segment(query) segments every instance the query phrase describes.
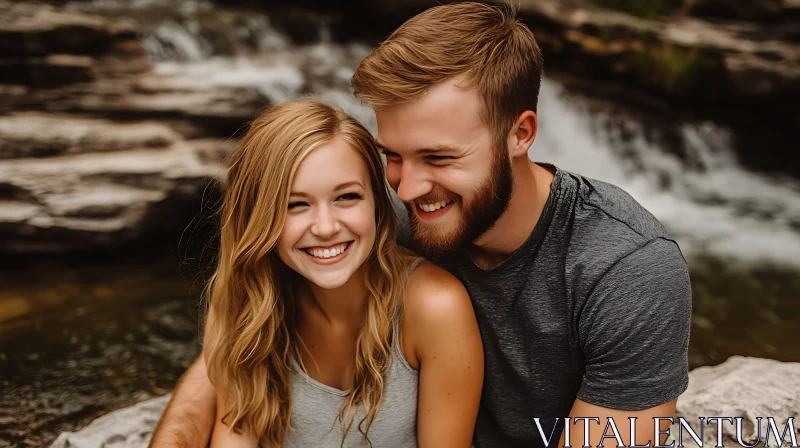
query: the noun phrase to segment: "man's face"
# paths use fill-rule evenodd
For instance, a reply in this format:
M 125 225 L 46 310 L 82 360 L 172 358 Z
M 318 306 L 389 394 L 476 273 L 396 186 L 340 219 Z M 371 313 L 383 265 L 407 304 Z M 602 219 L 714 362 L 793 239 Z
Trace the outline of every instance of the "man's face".
M 379 144 L 387 156 L 387 180 L 408 209 L 413 235 L 422 250 L 431 255 L 453 250 L 473 242 L 490 229 L 507 207 L 512 191 L 512 172 L 507 148 L 494 148 L 492 133 L 480 117 L 481 101 L 476 90 L 459 87 L 459 80 L 455 79 L 436 85 L 420 99 L 376 111 Z

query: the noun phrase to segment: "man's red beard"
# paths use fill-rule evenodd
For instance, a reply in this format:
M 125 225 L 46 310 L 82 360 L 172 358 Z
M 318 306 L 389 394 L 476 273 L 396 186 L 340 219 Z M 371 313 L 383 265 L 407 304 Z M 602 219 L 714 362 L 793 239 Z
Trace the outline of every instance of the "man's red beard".
M 491 229 L 507 208 L 513 191 L 513 175 L 510 161 L 505 153 L 495 150 L 490 174 L 468 199 L 443 190 L 436 190 L 415 200 L 415 202 L 430 203 L 453 200 L 460 210 L 457 223 L 452 230 L 443 230 L 434 224 L 427 223 L 419 219 L 416 211 L 412 209 L 416 204 L 405 204 L 407 208 L 413 237 L 418 246 L 428 257 L 435 258 L 447 252 L 451 252 L 466 246 L 479 238 Z

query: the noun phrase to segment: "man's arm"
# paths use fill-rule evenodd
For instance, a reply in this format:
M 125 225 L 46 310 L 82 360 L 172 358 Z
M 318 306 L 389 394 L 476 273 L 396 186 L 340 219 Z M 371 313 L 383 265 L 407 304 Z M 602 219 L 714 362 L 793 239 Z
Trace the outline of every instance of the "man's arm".
M 581 345 L 586 361 L 584 377 L 570 414 L 569 444 L 574 447 L 584 446 L 584 428 L 588 428 L 588 445 L 613 447 L 635 443 L 645 445 L 650 441 L 652 446 L 662 441 L 666 435 L 656 435 L 657 418 L 673 418 L 678 397 L 688 386 L 688 348 L 691 307 L 691 290 L 687 266 L 676 243 L 659 237 L 651 241 L 621 259 L 597 281 L 583 308 L 579 322 Z M 635 440 L 631 440 L 630 418 L 636 418 Z M 660 421 L 661 430 L 669 429 L 669 421 Z M 559 447 L 565 442 L 565 427 Z M 591 419 L 574 421 L 576 417 Z
M 173 395 L 154 433 L 149 448 L 205 448 L 208 444 L 215 421 L 216 411 L 216 392 L 207 375 L 204 357 L 202 353 L 184 374 L 174 390 Z
M 662 433 L 656 437 L 655 428 L 655 417 L 670 418 L 674 416 L 677 398 L 668 402 L 645 410 L 633 411 L 616 410 L 595 405 L 576 399 L 570 413 L 569 438 L 568 445 L 574 447 L 597 447 L 601 445 L 606 448 L 614 448 L 620 445 L 620 439 L 623 446 L 644 445 L 654 446 L 665 442 L 666 434 Z M 668 420 L 661 420 L 659 429 L 664 432 L 669 428 L 670 424 Z M 563 430 L 558 447 L 565 447 L 565 440 L 566 430 Z M 635 422 L 635 440 L 631 440 L 631 422 Z M 585 431 L 588 425 L 588 437 Z M 575 420 L 576 417 L 585 419 Z

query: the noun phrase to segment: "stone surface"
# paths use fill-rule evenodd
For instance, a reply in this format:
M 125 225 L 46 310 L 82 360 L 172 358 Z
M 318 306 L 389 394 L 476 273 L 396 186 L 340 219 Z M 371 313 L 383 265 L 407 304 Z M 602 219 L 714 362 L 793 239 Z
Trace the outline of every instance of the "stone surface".
M 49 447 L 53 448 L 95 448 L 99 447 L 114 448 L 146 448 L 149 443 L 153 431 L 160 417 L 169 401 L 171 394 L 142 402 L 131 407 L 111 413 L 97 419 L 87 426 L 79 431 L 62 433 Z
M 542 47 L 552 56 L 577 63 L 567 65 L 578 72 L 612 74 L 616 77 L 627 78 L 663 92 L 694 99 L 709 98 L 728 101 L 732 98 L 742 101 L 764 104 L 778 99 L 784 102 L 792 102 L 787 98 L 800 98 L 800 45 L 796 38 L 796 26 L 777 27 L 738 21 L 706 21 L 686 16 L 681 16 L 664 20 L 649 20 L 579 2 L 565 2 L 554 0 L 524 0 L 519 2 L 521 12 L 528 17 Z
M 15 83 L 54 87 L 76 82 L 90 82 L 100 74 L 141 72 L 150 68 L 138 39 L 136 29 L 131 23 L 120 20 L 113 21 L 98 16 L 67 11 L 47 5 L 0 0 L 0 68 L 3 68 L 0 83 Z
M 54 87 L 79 82 L 89 82 L 96 78 L 93 68 L 93 58 L 86 56 L 54 54 L 49 56 L 23 59 L 0 59 L 0 82 L 11 84 L 24 84 Z
M 699 417 L 742 417 L 742 440 L 750 446 L 760 440 L 759 446 L 764 446 L 767 429 L 767 417 L 774 417 L 779 432 L 783 431 L 789 417 L 795 417 L 796 438 L 800 441 L 800 426 L 797 420 L 800 416 L 800 363 L 781 362 L 767 359 L 733 356 L 722 364 L 711 367 L 701 367 L 691 371 L 689 388 L 679 399 L 676 416 L 685 418 L 695 431 L 699 432 Z M 723 423 L 723 442 L 725 446 L 738 446 L 735 424 Z M 704 437 L 705 446 L 715 446 L 717 430 L 715 422 L 705 426 Z M 684 443 L 691 440 L 688 433 L 684 432 Z M 773 432 L 770 439 L 770 446 L 776 445 Z M 674 425 L 670 433 L 677 436 L 677 429 Z M 759 424 L 757 417 L 761 417 L 759 438 L 757 428 Z M 788 431 L 784 440 L 790 442 Z
M 57 156 L 44 158 L 25 158 L 0 161 L 0 250 L 20 252 L 52 251 L 72 251 L 124 245 L 150 233 L 164 231 L 169 227 L 184 224 L 179 208 L 190 206 L 222 176 L 221 155 L 229 152 L 236 143 L 216 140 L 190 140 L 175 142 L 163 147 L 149 148 L 144 147 L 122 151 Z
M 193 66 L 161 64 L 158 69 L 150 64 L 134 27 L 123 19 L 75 12 L 40 3 L 13 3 L 0 0 L 0 251 L 27 252 L 83 251 L 123 245 L 170 230 L 181 230 L 197 211 L 205 188 L 216 188 L 224 158 L 236 144 L 227 138 L 272 102 L 297 96 L 304 86 L 302 73 L 276 71 L 268 89 L 231 82 L 214 64 Z
M 24 55 L 43 55 L 55 53 L 74 53 L 81 54 L 102 52 L 110 46 L 113 34 L 106 21 L 98 17 L 82 14 L 72 13 L 49 6 L 18 2 L 0 1 L 0 53 L 5 56 Z
M 129 149 L 167 146 L 182 138 L 179 134 L 164 124 L 155 121 L 117 122 L 107 120 L 58 114 L 46 114 L 35 112 L 23 112 L 0 117 L 0 159 L 46 156 L 95 152 L 117 151 Z
M 698 16 L 716 18 L 776 22 L 800 19 L 800 1 L 796 0 L 694 0 L 689 3 L 689 13 Z
M 696 423 L 698 417 L 723 416 L 744 417 L 745 442 L 751 444 L 756 440 L 753 436 L 757 416 L 775 416 L 779 431 L 783 430 L 787 417 L 800 416 L 800 363 L 786 363 L 765 359 L 734 356 L 722 364 L 711 367 L 701 367 L 690 372 L 690 386 L 679 399 L 676 415 Z M 152 431 L 168 401 L 169 395 L 140 403 L 130 408 L 114 412 L 98 419 L 86 427 L 74 433 L 63 433 L 50 448 L 78 448 L 104 446 L 113 447 L 146 448 Z M 717 431 L 712 424 L 704 430 L 704 446 L 714 446 Z M 723 425 L 726 446 L 736 446 L 735 431 L 731 425 Z M 683 442 L 687 446 L 695 446 L 686 435 Z M 762 434 L 766 434 L 766 421 L 762 421 Z M 677 434 L 677 429 L 673 427 L 670 434 Z M 771 444 L 775 444 L 775 439 L 771 438 Z

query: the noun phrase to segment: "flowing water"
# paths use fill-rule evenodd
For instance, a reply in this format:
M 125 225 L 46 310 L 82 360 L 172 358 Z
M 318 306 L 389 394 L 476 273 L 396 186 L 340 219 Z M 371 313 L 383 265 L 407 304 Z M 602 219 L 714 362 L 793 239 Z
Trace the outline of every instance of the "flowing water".
M 760 150 L 742 145 L 742 133 L 710 121 L 682 118 L 664 111 L 642 110 L 587 93 L 559 74 L 544 78 L 539 104 L 540 131 L 530 153 L 531 158 L 621 186 L 664 222 L 679 242 L 690 266 L 694 294 L 690 366 L 715 365 L 736 354 L 800 362 L 800 301 L 800 180 L 787 174 L 757 172 L 741 163 L 739 155 Z M 157 250 L 80 257 L 28 257 L 2 260 L 0 284 L 0 372 L 0 446 L 42 446 L 62 431 L 80 427 L 103 413 L 168 391 L 198 352 L 197 333 L 199 291 L 208 268 L 207 257 L 178 269 L 187 252 L 171 241 Z M 370 50 L 370 44 L 333 42 L 322 15 L 302 22 L 310 29 L 282 31 L 267 15 L 219 7 L 202 1 L 177 2 L 166 9 L 162 1 L 142 0 L 134 2 L 101 1 L 73 3 L 70 8 L 129 17 L 142 29 L 142 41 L 158 72 L 185 85 L 230 85 L 256 87 L 275 103 L 311 92 L 343 107 L 375 131 L 374 114 L 354 100 L 346 87 L 357 64 Z M 184 239 L 203 239 L 207 234 L 184 235 Z

